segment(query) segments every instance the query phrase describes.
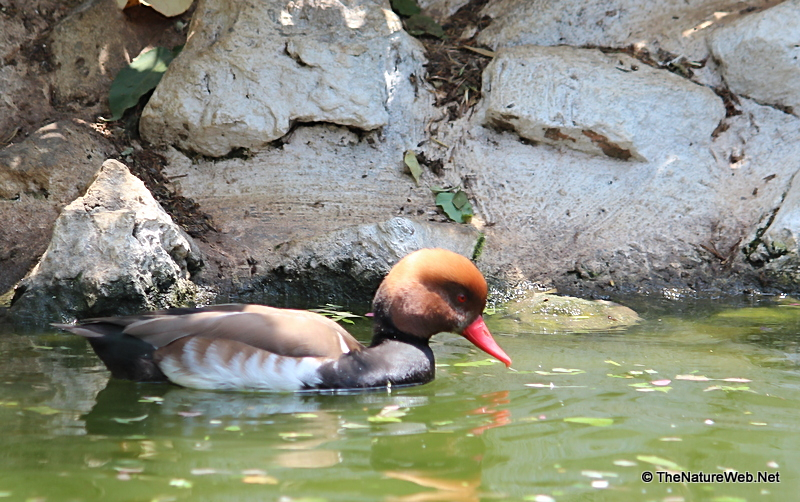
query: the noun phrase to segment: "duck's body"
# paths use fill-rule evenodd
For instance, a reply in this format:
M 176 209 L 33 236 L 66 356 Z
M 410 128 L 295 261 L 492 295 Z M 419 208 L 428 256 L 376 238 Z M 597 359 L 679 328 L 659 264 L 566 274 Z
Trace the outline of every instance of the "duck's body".
M 373 341 L 369 347 L 363 346 L 334 321 L 310 312 L 253 305 L 230 304 L 193 309 L 174 309 L 135 316 L 89 319 L 74 325 L 57 326 L 87 338 L 97 354 L 115 377 L 139 381 L 169 381 L 187 387 L 206 389 L 256 389 L 286 391 L 318 389 L 353 389 L 426 383 L 435 376 L 433 353 L 428 345 L 431 335 L 444 331 L 461 333 L 480 348 L 509 365 L 511 360 L 495 343 L 480 316 L 486 302 L 486 282 L 470 260 L 451 252 L 435 249 L 424 249 L 408 255 L 393 268 L 381 285 L 373 303 L 375 322 Z

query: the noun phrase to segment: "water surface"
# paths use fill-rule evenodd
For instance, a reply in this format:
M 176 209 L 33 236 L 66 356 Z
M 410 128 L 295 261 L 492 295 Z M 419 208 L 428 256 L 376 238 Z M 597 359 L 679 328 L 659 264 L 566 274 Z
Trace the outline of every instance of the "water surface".
M 657 303 L 644 299 L 633 302 L 646 321 L 628 330 L 585 334 L 548 332 L 507 319 L 487 318 L 487 324 L 515 363 L 511 372 L 453 334 L 435 337 L 437 380 L 424 386 L 350 395 L 306 395 L 194 391 L 169 385 L 134 383 L 112 380 L 82 338 L 60 333 L 5 333 L 0 339 L 0 499 L 50 501 L 246 500 L 263 501 L 420 501 L 537 500 L 728 501 L 793 500 L 797 498 L 800 455 L 800 307 L 790 300 L 734 306 L 716 302 Z M 705 473 L 779 473 L 781 483 L 659 483 L 657 471 Z M 353 330 L 362 341 L 369 337 L 369 326 L 364 322 Z M 642 482 L 644 470 L 655 474 L 653 482 Z

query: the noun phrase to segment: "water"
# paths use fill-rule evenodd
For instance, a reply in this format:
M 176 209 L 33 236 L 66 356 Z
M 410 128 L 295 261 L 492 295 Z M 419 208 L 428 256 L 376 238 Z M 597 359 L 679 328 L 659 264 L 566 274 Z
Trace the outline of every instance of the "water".
M 203 501 L 452 501 L 513 500 L 752 501 L 797 499 L 800 458 L 800 307 L 787 299 L 774 306 L 682 303 L 661 304 L 637 299 L 634 303 L 646 321 L 625 331 L 586 334 L 546 333 L 495 318 L 486 320 L 499 342 L 514 359 L 515 372 L 493 363 L 454 334 L 436 337 L 437 380 L 425 386 L 351 395 L 298 395 L 193 391 L 172 386 L 108 380 L 107 373 L 82 339 L 62 333 L 7 334 L 0 339 L 0 499 L 27 501 Z M 657 471 L 779 473 L 781 483 L 659 483 Z M 359 339 L 369 338 L 367 325 L 354 330 Z M 652 483 L 642 482 L 642 471 L 655 473 Z

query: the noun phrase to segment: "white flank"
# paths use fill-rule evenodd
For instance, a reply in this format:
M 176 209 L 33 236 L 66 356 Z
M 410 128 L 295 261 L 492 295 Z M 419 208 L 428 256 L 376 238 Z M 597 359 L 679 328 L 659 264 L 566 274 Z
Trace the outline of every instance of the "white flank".
M 220 355 L 218 342 L 212 342 L 202 357 L 198 350 L 198 340 L 192 339 L 185 344 L 180 360 L 171 356 L 161 360 L 159 367 L 171 381 L 181 386 L 200 389 L 252 389 L 282 391 L 293 391 L 300 390 L 307 386 L 313 386 L 321 382 L 317 371 L 323 362 L 319 359 L 310 357 L 301 358 L 281 356 L 262 350 L 255 351 L 248 358 L 244 352 L 237 354 L 226 364 Z
M 337 333 L 338 337 L 339 337 L 340 347 L 342 353 L 347 353 L 350 351 L 347 345 L 343 336 L 339 333 Z

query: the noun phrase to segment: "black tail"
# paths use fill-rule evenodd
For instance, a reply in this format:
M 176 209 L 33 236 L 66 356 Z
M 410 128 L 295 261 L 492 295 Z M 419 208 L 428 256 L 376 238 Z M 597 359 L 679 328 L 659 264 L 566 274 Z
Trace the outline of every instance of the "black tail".
M 53 326 L 87 338 L 94 351 L 110 371 L 113 377 L 127 380 L 152 382 L 159 381 L 169 381 L 152 358 L 156 348 L 141 339 L 123 333 L 124 325 L 116 324 L 110 319 L 95 319 L 81 322 L 76 325 L 53 324 Z

